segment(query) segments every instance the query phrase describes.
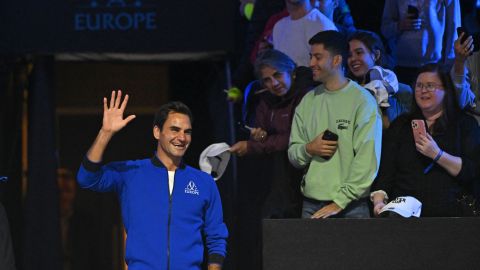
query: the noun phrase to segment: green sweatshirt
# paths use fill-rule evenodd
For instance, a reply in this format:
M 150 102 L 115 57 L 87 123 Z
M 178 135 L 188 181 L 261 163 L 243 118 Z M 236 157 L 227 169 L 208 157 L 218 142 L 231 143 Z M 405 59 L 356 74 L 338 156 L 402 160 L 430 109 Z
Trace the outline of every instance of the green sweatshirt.
M 317 200 L 332 201 L 343 209 L 352 201 L 367 196 L 371 185 L 378 171 L 380 160 L 382 133 L 382 122 L 374 97 L 366 90 L 351 80 L 344 88 L 336 91 L 329 91 L 322 85 L 309 92 L 302 100 L 296 109 L 292 125 L 288 154 L 290 161 L 295 167 L 302 168 L 308 166 L 308 170 L 304 180 L 302 191 L 305 197 Z M 310 156 L 306 151 L 306 145 L 327 129 L 339 135 L 337 150 L 330 160 L 326 160 L 318 156 Z

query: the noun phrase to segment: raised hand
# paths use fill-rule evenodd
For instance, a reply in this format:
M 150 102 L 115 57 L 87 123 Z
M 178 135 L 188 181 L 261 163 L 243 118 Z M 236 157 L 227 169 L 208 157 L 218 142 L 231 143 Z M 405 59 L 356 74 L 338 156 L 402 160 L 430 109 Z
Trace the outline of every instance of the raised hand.
M 112 91 L 110 101 L 108 107 L 107 99 L 105 96 L 103 99 L 103 108 L 104 106 L 103 118 L 102 131 L 113 134 L 117 132 L 127 125 L 131 121 L 137 116 L 131 115 L 124 119 L 123 116 L 129 98 L 126 94 L 122 102 L 122 94 L 121 90 L 116 91 Z
M 455 59 L 463 62 L 472 54 L 474 49 L 474 45 L 472 36 L 465 37 L 466 33 L 465 32 L 461 32 L 460 36 L 455 40 L 454 45 Z

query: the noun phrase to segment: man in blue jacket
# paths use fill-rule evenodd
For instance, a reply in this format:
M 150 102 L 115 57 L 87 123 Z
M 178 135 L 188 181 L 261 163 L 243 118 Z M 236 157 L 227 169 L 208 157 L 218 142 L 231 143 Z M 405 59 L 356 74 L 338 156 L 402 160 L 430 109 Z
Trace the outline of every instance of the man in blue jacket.
M 191 123 L 192 117 L 189 108 L 181 102 L 171 102 L 163 105 L 155 115 L 153 134 L 158 143 L 155 155 L 150 159 L 117 162 L 101 165 L 103 154 L 112 136 L 134 119 L 134 114 L 124 118 L 123 114 L 128 101 L 128 95 L 122 100 L 122 93 L 113 91 L 109 102 L 104 98 L 103 124 L 93 144 L 89 150 L 79 170 L 77 178 L 81 187 L 101 192 L 114 191 L 118 194 L 122 213 L 122 217 L 127 234 L 126 255 L 125 259 L 130 270 L 155 270 L 166 269 L 170 270 L 201 269 L 205 245 L 208 253 L 208 270 L 221 269 L 226 250 L 227 229 L 223 221 L 221 202 L 215 182 L 210 175 L 188 166 L 181 161 L 191 141 L 192 129 Z

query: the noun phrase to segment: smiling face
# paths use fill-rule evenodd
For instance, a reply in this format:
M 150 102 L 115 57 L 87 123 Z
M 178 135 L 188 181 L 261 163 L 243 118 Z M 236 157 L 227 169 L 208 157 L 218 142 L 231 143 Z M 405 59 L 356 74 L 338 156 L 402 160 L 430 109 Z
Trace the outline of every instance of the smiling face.
M 354 39 L 349 42 L 349 48 L 348 67 L 351 72 L 358 81 L 362 81 L 370 68 L 371 68 L 375 65 L 376 55 L 368 49 L 363 42 Z
M 440 78 L 437 73 L 433 72 L 423 72 L 418 75 L 415 86 L 415 99 L 418 106 L 424 114 L 426 113 L 433 114 L 437 113 L 443 110 L 443 100 L 445 96 L 445 91 L 443 88 L 442 82 Z
M 154 126 L 154 137 L 158 140 L 157 153 L 158 158 L 165 164 L 171 164 L 169 163 L 179 164 L 187 149 L 191 141 L 192 129 L 191 122 L 189 116 L 185 114 L 173 112 L 170 112 L 161 130 L 158 126 Z
M 311 49 L 310 66 L 312 70 L 313 76 L 313 80 L 319 82 L 326 83 L 328 80 L 335 72 L 336 65 L 334 63 L 334 58 L 330 52 L 324 48 L 323 44 L 311 44 Z
M 260 78 L 264 86 L 268 89 L 270 93 L 276 96 L 283 96 L 287 94 L 292 84 L 292 79 L 291 75 L 287 72 L 281 72 L 274 68 L 269 66 L 265 66 L 260 69 Z

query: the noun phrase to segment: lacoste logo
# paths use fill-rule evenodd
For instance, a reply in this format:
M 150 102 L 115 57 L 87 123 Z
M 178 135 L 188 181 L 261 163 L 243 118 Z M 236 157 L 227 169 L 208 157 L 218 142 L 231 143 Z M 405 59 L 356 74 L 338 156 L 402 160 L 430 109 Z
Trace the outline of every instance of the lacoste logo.
M 189 182 L 186 188 L 185 189 L 185 193 L 189 194 L 198 195 L 199 195 L 199 191 L 194 182 L 193 181 L 189 181 Z
M 348 127 L 343 123 L 339 123 L 341 124 L 338 124 L 337 128 L 340 130 L 346 130 Z
M 351 121 L 349 120 L 341 119 L 337 119 L 336 122 L 338 124 L 337 129 L 340 130 L 347 130 L 349 125 Z

